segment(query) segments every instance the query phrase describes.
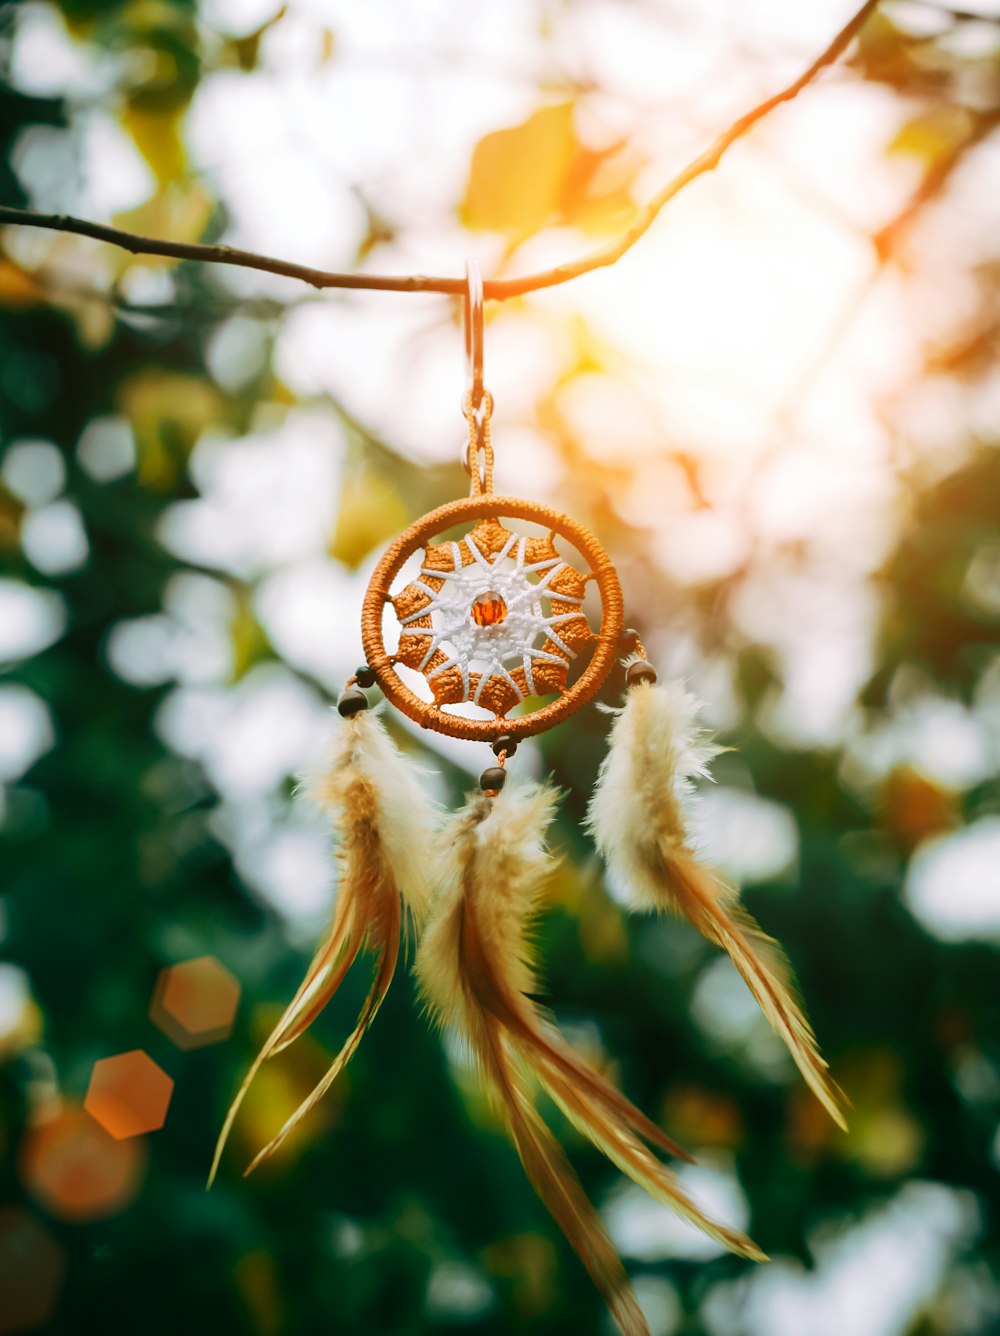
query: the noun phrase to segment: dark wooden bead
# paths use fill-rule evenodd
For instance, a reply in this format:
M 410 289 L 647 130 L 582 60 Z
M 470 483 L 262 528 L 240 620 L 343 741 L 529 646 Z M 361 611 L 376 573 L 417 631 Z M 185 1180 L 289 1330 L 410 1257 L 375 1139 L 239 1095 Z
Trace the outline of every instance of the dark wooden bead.
M 626 684 L 631 687 L 640 683 L 647 683 L 654 684 L 657 680 L 657 672 L 650 663 L 644 660 L 640 660 L 631 664 L 626 670 L 625 676 Z
M 482 774 L 480 778 L 480 787 L 485 792 L 499 792 L 503 787 L 506 781 L 506 771 L 501 767 L 488 767 Z
M 505 752 L 508 757 L 512 757 L 517 749 L 517 743 L 511 735 L 507 734 L 500 734 L 492 744 L 492 749 L 495 755 L 499 756 L 501 752 Z
M 368 708 L 368 700 L 362 691 L 356 687 L 350 687 L 342 693 L 337 702 L 337 708 L 341 716 L 350 717 Z
M 634 646 L 641 638 L 638 630 L 634 628 L 627 628 L 622 633 L 620 639 L 622 644 L 628 647 Z
M 356 670 L 355 675 L 358 686 L 365 688 L 370 688 L 374 686 L 376 681 L 376 673 L 367 665 L 361 665 Z

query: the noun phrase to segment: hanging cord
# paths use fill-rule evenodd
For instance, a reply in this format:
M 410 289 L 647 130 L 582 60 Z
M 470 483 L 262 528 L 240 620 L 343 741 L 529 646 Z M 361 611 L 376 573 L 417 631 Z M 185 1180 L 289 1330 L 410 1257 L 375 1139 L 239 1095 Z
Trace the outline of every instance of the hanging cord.
M 475 496 L 493 493 L 494 450 L 492 445 L 490 421 L 493 407 L 492 395 L 484 389 L 482 401 L 477 409 L 472 406 L 472 390 L 465 395 L 463 409 L 469 428 L 469 438 L 463 450 L 463 463 L 471 478 L 470 495 Z

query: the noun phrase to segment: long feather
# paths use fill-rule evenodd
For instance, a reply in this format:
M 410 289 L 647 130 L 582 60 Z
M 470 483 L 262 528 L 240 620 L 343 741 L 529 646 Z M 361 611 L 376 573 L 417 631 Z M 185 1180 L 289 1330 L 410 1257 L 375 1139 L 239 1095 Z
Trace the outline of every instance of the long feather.
M 663 1132 L 572 1050 L 532 1001 L 534 974 L 527 933 L 550 861 L 543 840 L 556 798 L 550 788 L 510 785 L 496 798 L 474 797 L 444 832 L 440 871 L 442 889 L 426 926 L 415 962 L 423 995 L 439 1024 L 456 1027 L 466 1038 L 478 1066 L 501 1111 L 530 1181 L 588 1270 L 624 1333 L 643 1336 L 647 1330 L 624 1271 L 598 1213 L 587 1199 L 564 1154 L 535 1108 L 525 1078 L 529 1074 L 542 1085 L 570 1122 L 641 1186 L 733 1251 L 761 1261 L 764 1256 L 748 1238 L 708 1219 L 686 1195 L 678 1179 L 643 1145 L 642 1137 L 663 1149 L 683 1154 Z
M 376 1015 L 392 981 L 398 958 L 404 905 L 418 921 L 425 916 L 429 902 L 427 876 L 438 813 L 374 712 L 365 711 L 341 721 L 328 771 L 312 794 L 331 814 L 337 835 L 338 897 L 332 923 L 299 988 L 248 1071 L 230 1107 L 218 1140 L 208 1181 L 211 1186 L 238 1111 L 260 1066 L 293 1043 L 312 1023 L 335 994 L 358 955 L 365 949 L 375 956 L 375 976 L 356 1025 L 319 1084 L 252 1161 L 247 1174 L 270 1156 L 324 1095 L 350 1059 Z
M 839 1126 L 846 1128 L 839 1089 L 833 1084 L 809 1023 L 795 997 L 793 980 L 782 952 L 738 902 L 737 893 L 697 859 L 690 848 L 686 807 L 695 777 L 708 777 L 708 763 L 720 751 L 697 724 L 698 701 L 677 682 L 658 686 L 645 682 L 630 687 L 625 705 L 616 715 L 609 748 L 590 806 L 588 824 L 615 884 L 637 910 L 671 910 L 688 918 L 703 935 L 727 952 L 777 1034 L 781 1037 L 809 1087 Z

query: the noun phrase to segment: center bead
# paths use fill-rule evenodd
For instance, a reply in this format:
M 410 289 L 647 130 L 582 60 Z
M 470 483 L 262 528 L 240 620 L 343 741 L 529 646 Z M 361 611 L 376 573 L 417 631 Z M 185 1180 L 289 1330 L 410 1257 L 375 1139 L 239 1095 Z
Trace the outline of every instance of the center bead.
M 471 616 L 477 626 L 484 627 L 496 625 L 504 621 L 507 615 L 507 605 L 499 594 L 493 591 L 488 591 L 478 596 L 474 601 L 471 608 Z

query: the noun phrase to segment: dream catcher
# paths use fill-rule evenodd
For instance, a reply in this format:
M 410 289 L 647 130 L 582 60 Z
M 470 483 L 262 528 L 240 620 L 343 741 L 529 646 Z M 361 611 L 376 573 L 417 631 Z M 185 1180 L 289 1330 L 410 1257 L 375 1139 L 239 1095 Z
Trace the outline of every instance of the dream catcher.
M 483 292 L 478 270 L 470 263 L 465 304 L 470 383 L 465 401 L 471 493 L 419 519 L 387 549 L 372 575 L 362 608 L 361 637 L 366 662 L 349 681 L 337 704 L 341 719 L 330 768 L 316 794 L 334 819 L 339 880 L 334 920 L 301 985 L 243 1082 L 220 1136 L 212 1176 L 242 1099 L 260 1065 L 292 1044 L 326 1006 L 361 951 L 375 958 L 375 978 L 356 1026 L 320 1084 L 249 1166 L 267 1159 L 338 1077 L 374 1019 L 394 975 L 404 923 L 411 919 L 418 935 L 415 966 L 422 994 L 438 1023 L 461 1032 L 491 1093 L 533 1186 L 584 1263 L 624 1333 L 646 1333 L 646 1325 L 604 1225 L 534 1103 L 542 1089 L 571 1123 L 640 1186 L 736 1254 L 765 1260 L 752 1240 L 704 1215 L 657 1153 L 691 1158 L 574 1050 L 537 1006 L 529 931 L 550 860 L 544 842 L 557 797 L 548 784 L 506 783 L 519 741 L 567 720 L 598 693 L 616 662 L 624 658 L 626 690 L 590 807 L 589 827 L 614 881 L 633 910 L 679 913 L 729 955 L 813 1092 L 841 1127 L 839 1100 L 806 1018 L 794 1000 L 783 956 L 738 903 L 736 893 L 692 852 L 686 811 L 693 785 L 718 750 L 697 723 L 698 704 L 679 683 L 660 685 L 636 633 L 624 630 L 622 595 L 614 565 L 596 539 L 575 520 L 541 503 L 493 492 L 492 399 L 483 382 Z M 418 774 L 395 747 L 364 692 L 377 685 L 388 702 L 425 728 L 490 747 L 494 755 L 475 794 L 458 813 L 443 817 L 427 799 Z

